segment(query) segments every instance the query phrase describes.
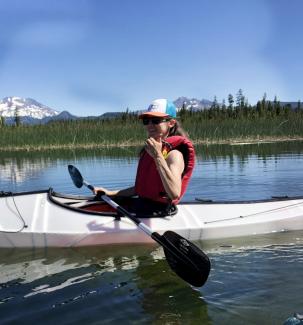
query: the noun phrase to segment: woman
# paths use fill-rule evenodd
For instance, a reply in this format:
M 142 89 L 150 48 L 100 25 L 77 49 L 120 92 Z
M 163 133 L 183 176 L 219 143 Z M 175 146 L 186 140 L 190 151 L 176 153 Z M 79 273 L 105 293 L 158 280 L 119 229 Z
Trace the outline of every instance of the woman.
M 193 170 L 194 164 L 194 148 L 179 125 L 176 119 L 176 108 L 174 104 L 165 99 L 156 99 L 149 107 L 147 111 L 139 116 L 145 126 L 148 136 L 144 147 L 141 151 L 137 172 L 135 186 L 125 189 L 112 191 L 104 188 L 96 188 L 96 193 L 103 192 L 109 196 L 126 197 L 138 196 L 139 198 L 131 202 L 128 208 L 139 215 L 143 215 L 147 216 L 154 215 L 172 214 L 176 210 L 175 206 L 184 194 Z

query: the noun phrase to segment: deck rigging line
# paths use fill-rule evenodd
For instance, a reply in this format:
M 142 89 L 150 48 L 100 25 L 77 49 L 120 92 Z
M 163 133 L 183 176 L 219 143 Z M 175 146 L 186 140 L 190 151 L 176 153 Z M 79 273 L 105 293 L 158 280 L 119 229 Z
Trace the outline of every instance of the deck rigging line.
M 17 230 L 13 231 L 0 229 L 0 232 L 5 233 L 18 233 L 24 231 L 22 230 L 28 227 L 28 226 L 25 221 L 20 212 L 15 201 L 14 196 L 12 192 L 8 192 L 0 191 L 0 197 L 11 197 L 13 201 L 15 208 L 16 209 L 18 218 L 21 220 L 22 224 L 21 228 Z
M 229 218 L 213 220 L 213 221 L 204 222 L 204 224 L 209 224 L 218 222 L 227 221 L 243 218 L 245 218 L 258 215 L 272 212 L 282 210 L 286 208 L 298 206 L 303 204 L 303 202 L 298 202 L 300 203 L 296 203 L 292 204 L 277 208 L 272 209 L 259 212 L 250 214 L 249 215 L 233 217 Z

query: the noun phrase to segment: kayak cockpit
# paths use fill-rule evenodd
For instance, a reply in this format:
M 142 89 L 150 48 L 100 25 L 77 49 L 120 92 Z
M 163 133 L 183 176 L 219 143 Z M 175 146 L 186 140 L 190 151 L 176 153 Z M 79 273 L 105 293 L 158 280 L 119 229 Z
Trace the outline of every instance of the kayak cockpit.
M 64 208 L 82 213 L 120 218 L 121 217 L 114 208 L 109 205 L 104 201 L 95 196 L 88 196 L 68 195 L 56 192 L 51 187 L 48 192 L 48 198 L 51 202 Z M 166 206 L 160 205 L 156 203 L 152 203 L 148 200 L 140 199 L 136 197 L 115 197 L 115 202 L 122 206 L 127 210 L 133 213 L 140 218 L 144 218 L 163 217 L 175 215 L 178 211 L 176 205 Z M 144 211 L 140 213 L 136 213 L 135 211 Z
M 48 199 L 53 203 L 61 207 L 81 213 L 90 214 L 97 214 L 103 216 L 110 216 L 112 217 L 117 215 L 116 211 L 111 207 L 103 201 L 97 199 L 96 196 L 82 196 L 66 194 L 55 192 L 51 187 L 48 192 Z

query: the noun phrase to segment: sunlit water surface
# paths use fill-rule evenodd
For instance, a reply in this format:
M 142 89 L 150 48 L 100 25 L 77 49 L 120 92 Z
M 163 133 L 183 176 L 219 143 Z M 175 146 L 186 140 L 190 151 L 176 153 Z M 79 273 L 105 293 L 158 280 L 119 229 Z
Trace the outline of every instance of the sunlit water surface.
M 171 272 L 163 256 L 162 250 L 156 245 L 146 245 L 36 250 L 0 249 L 0 323 L 22 323 L 39 321 L 48 324 L 82 323 L 86 324 L 123 323 L 185 324 L 280 324 L 295 311 L 303 312 L 303 287 L 301 279 L 303 272 L 303 232 L 288 232 L 254 237 L 196 243 L 210 256 L 212 263 L 212 271 L 206 284 L 198 289 L 190 287 Z M 303 194 L 303 143 L 287 143 L 226 147 L 202 147 L 197 150 L 197 163 L 192 180 L 184 200 L 193 200 L 197 197 L 205 199 L 222 200 L 257 199 L 288 195 L 297 196 Z M 137 163 L 136 150 L 122 150 L 115 152 L 110 151 L 21 154 L 0 154 L 0 191 L 28 191 L 52 187 L 58 192 L 88 194 L 87 190 L 74 188 L 65 167 L 70 163 L 75 164 L 92 184 L 113 188 L 127 187 L 133 184 Z

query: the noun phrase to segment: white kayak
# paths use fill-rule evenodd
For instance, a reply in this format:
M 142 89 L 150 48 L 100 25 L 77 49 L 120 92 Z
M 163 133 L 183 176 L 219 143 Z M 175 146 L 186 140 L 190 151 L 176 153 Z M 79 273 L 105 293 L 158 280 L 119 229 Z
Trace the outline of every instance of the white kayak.
M 41 191 L 17 193 L 0 193 L 0 247 L 59 247 L 92 246 L 114 244 L 139 243 L 150 243 L 155 241 L 148 236 L 129 219 L 122 217 L 119 221 L 112 212 L 101 212 L 106 203 L 95 200 L 93 196 L 84 196 L 66 195 L 54 192 L 50 189 Z M 259 201 L 239 202 L 210 202 L 206 201 L 184 202 L 179 204 L 177 214 L 160 218 L 142 218 L 141 221 L 153 231 L 163 234 L 166 230 L 171 230 L 192 241 L 249 236 L 303 229 L 303 197 L 284 197 Z

